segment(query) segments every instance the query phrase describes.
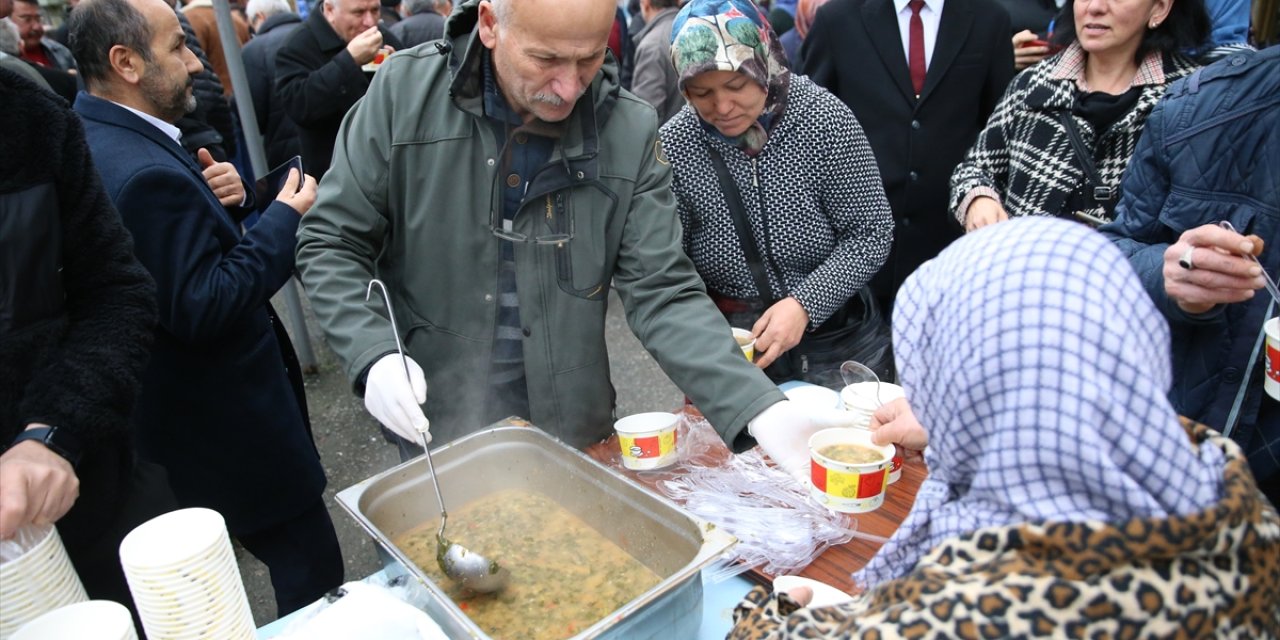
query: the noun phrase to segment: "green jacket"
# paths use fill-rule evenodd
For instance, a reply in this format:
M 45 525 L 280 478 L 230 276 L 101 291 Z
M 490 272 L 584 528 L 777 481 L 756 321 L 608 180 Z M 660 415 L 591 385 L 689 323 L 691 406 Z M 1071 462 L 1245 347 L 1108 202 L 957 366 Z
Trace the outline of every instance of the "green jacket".
M 488 376 L 497 316 L 499 241 L 491 232 L 490 204 L 496 197 L 501 141 L 483 121 L 481 44 L 474 32 L 479 0 L 469 0 L 449 19 L 444 44 L 429 43 L 395 54 L 380 68 L 366 96 L 346 115 L 338 136 L 332 167 L 322 180 L 316 204 L 299 224 L 297 258 L 316 315 L 360 395 L 362 375 L 375 360 L 396 348 L 379 296 L 365 303 L 366 284 L 376 275 L 387 284 L 408 354 L 423 367 L 429 387 L 426 409 L 435 437 L 448 441 L 483 427 L 480 408 L 490 405 Z M 681 246 L 681 230 L 669 185 L 671 172 L 658 141 L 654 108 L 619 88 L 615 63 L 609 60 L 564 124 L 531 123 L 525 127 L 559 136 L 551 161 L 533 178 L 513 224 L 515 230 L 533 237 L 571 228 L 574 238 L 562 246 L 516 243 L 515 256 L 531 422 L 573 446 L 584 446 L 611 434 L 615 394 L 610 378 L 604 331 L 608 288 L 617 287 L 631 329 L 672 380 L 689 395 L 730 446 L 748 445 L 744 428 L 749 419 L 784 396 L 760 371 L 746 361 Z

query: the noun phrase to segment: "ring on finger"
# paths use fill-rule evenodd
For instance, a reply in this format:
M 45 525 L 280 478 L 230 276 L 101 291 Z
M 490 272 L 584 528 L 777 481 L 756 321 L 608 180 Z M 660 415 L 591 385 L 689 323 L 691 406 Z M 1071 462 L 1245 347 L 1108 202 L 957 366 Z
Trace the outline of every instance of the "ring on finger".
M 1196 247 L 1192 246 L 1186 250 L 1178 260 L 1178 264 L 1183 268 L 1187 270 L 1192 270 L 1196 268 L 1193 259 L 1193 253 Z

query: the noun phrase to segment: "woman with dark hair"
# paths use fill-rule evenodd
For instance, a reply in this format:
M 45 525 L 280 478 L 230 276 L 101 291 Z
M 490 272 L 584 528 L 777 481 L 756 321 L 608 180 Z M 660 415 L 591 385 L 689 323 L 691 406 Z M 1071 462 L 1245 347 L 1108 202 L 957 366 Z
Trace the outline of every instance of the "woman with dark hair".
M 1195 64 L 1179 52 L 1204 43 L 1210 31 L 1203 0 L 1072 0 L 1065 6 L 1054 40 L 1066 49 L 1016 77 L 965 158 L 952 174 L 950 203 L 955 217 L 970 231 L 1014 216 L 1043 215 L 1066 217 L 1096 226 L 1112 219 L 1119 181 L 1136 145 L 1147 117 L 1171 81 L 1190 74 Z

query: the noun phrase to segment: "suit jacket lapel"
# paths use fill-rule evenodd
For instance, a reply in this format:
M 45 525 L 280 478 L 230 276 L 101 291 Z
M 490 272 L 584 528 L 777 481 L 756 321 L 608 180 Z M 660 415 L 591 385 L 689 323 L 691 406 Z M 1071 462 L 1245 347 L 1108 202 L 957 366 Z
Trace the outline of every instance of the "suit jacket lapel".
M 961 50 L 971 29 L 974 18 L 972 10 L 964 0 L 946 0 L 944 6 L 934 47 L 920 99 L 922 103 L 939 83 Z
M 77 99 L 77 105 L 84 104 L 79 110 L 83 116 L 99 121 L 107 125 L 119 127 L 136 132 L 164 149 L 186 167 L 203 187 L 203 194 L 212 200 L 221 214 L 220 218 L 234 236 L 238 234 L 238 226 L 207 185 L 202 171 L 191 156 L 175 141 L 155 126 L 115 103 L 82 92 Z
M 873 45 L 893 82 L 905 98 L 911 103 L 915 104 L 915 95 L 910 83 L 910 73 L 905 56 L 893 2 L 889 0 L 871 0 L 863 5 L 863 24 L 869 40 Z

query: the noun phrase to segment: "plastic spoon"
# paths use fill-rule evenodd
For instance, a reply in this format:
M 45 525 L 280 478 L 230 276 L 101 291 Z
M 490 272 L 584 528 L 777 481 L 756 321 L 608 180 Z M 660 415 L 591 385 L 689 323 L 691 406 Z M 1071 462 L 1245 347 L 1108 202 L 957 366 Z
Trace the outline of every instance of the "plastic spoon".
M 437 562 L 446 576 L 473 591 L 483 593 L 497 591 L 505 585 L 509 572 L 497 563 L 448 540 L 444 535 L 447 518 L 447 513 L 429 449 L 428 424 L 424 424 L 418 431 L 441 512 L 441 521 L 437 536 Z M 412 385 L 406 359 L 388 294 L 384 283 L 378 279 L 371 279 L 366 294 L 366 302 L 370 299 L 375 284 L 380 289 L 392 327 L 398 353 L 401 359 L 407 381 Z
M 869 368 L 855 361 L 846 361 L 841 365 L 840 372 L 843 380 L 846 386 L 864 382 L 874 382 L 876 385 L 876 400 L 878 405 L 884 404 L 879 395 L 881 387 L 881 382 L 876 374 Z

